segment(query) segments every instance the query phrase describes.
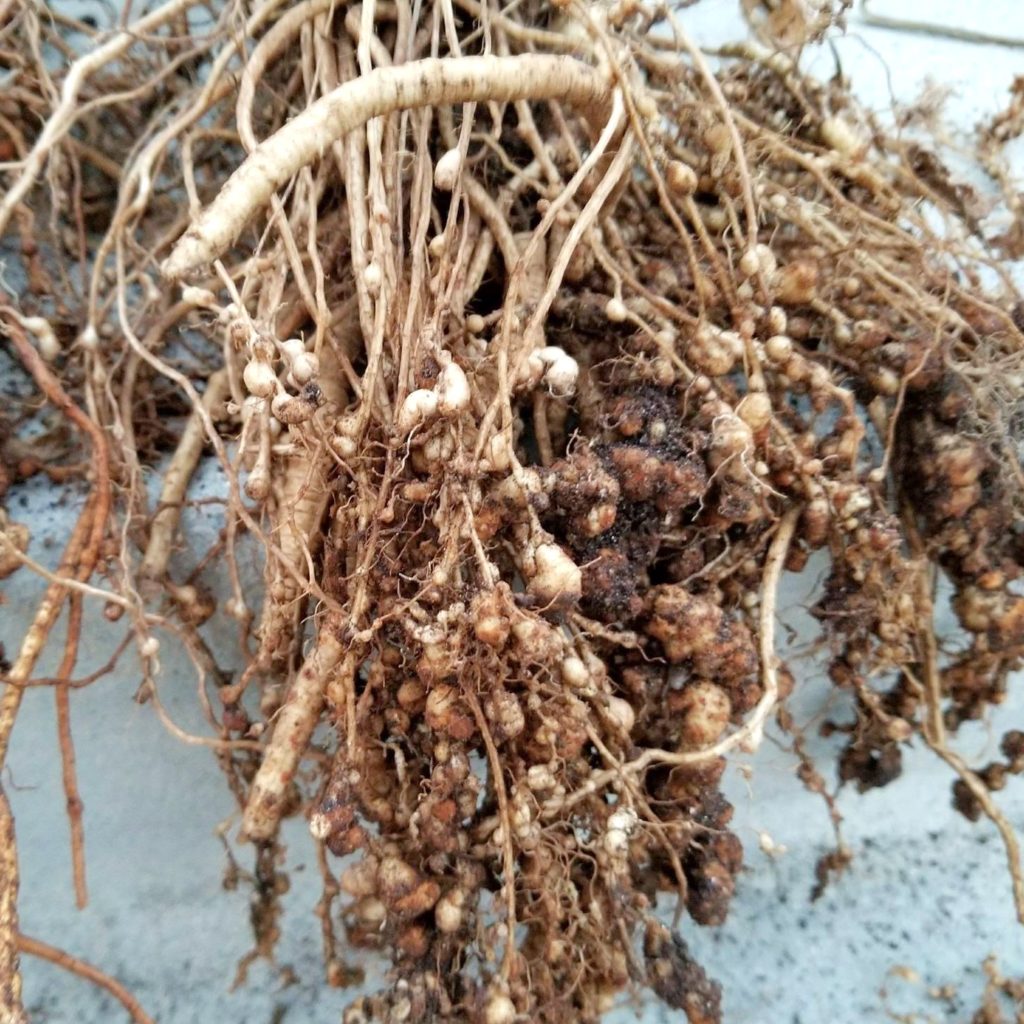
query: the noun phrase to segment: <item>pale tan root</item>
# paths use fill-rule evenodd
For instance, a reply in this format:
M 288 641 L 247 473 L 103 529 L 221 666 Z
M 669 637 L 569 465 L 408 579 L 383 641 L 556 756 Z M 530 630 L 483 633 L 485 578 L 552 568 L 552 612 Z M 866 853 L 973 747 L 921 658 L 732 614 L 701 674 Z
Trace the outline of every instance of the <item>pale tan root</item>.
M 309 581 L 309 559 L 316 550 L 329 494 L 326 460 L 313 459 L 304 451 L 289 459 L 285 466 L 275 471 L 274 480 L 282 480 L 274 489 L 280 527 L 275 536 L 276 547 L 268 552 L 267 590 L 257 633 L 260 643 L 259 663 L 264 664 L 288 656 L 296 635 L 302 587 L 296 574 Z
M 328 458 L 312 458 L 304 451 L 288 458 L 282 466 L 275 466 L 272 479 L 279 524 L 274 546 L 268 549 L 267 585 L 257 634 L 261 647 L 256 662 L 263 665 L 286 656 L 292 648 L 297 630 L 302 582 L 308 582 L 309 557 L 317 550 L 324 515 L 330 492 L 327 479 L 330 468 Z M 349 399 L 342 362 L 351 357 L 358 328 L 355 322 L 355 309 L 353 305 L 340 311 L 333 344 L 325 344 L 320 351 L 321 371 L 319 382 L 326 402 L 342 409 Z
M 0 786 L 0 1024 L 27 1024 L 27 1017 L 24 1012 L 21 999 L 21 980 L 19 966 L 17 901 L 19 880 L 13 817 L 4 791 Z
M 236 106 L 236 119 L 240 136 L 245 147 L 250 152 L 256 148 L 258 141 L 252 129 L 251 112 L 257 84 L 260 77 L 268 66 L 292 40 L 305 22 L 334 7 L 334 0 L 305 0 L 305 2 L 293 6 L 278 18 L 253 50 L 246 62 L 239 85 Z
M 345 653 L 344 647 L 336 635 L 340 622 L 332 618 L 320 623 L 316 646 L 306 659 L 296 676 L 276 720 L 273 732 L 264 752 L 263 759 L 253 783 L 243 817 L 241 836 L 254 840 L 269 840 L 276 834 L 288 788 L 317 723 L 330 677 L 338 667 Z
M 420 60 L 393 67 L 378 68 L 344 84 L 306 109 L 258 147 L 230 177 L 212 204 L 197 218 L 161 267 L 166 278 L 177 279 L 220 255 L 229 247 L 250 218 L 268 204 L 274 192 L 302 167 L 323 156 L 331 144 L 370 119 L 402 109 L 470 102 L 556 99 L 571 106 L 594 109 L 603 107 L 611 98 L 607 77 L 573 57 L 528 54 L 510 57 L 484 56 Z
M 152 520 L 149 539 L 140 570 L 143 579 L 161 579 L 166 571 L 175 533 L 179 524 L 189 481 L 197 466 L 206 440 L 204 421 L 199 412 L 193 411 L 187 423 L 178 446 L 165 474 L 157 511 Z M 202 406 L 211 417 L 227 396 L 229 385 L 227 371 L 221 370 L 213 374 L 203 395 Z
M 26 935 L 18 935 L 18 946 L 22 952 L 53 964 L 103 989 L 119 1001 L 136 1024 L 155 1024 L 145 1012 L 132 994 L 121 984 L 94 966 L 60 949 Z

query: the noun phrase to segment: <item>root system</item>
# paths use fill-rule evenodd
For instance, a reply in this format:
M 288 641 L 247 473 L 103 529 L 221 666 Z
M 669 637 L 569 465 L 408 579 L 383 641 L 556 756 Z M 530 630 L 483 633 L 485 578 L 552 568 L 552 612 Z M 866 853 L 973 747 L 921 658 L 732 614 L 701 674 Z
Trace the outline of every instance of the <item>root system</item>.
M 391 2 L 169 1 L 110 34 L 31 3 L 0 3 L 1 130 L 6 298 L 0 323 L 28 383 L 78 432 L 60 456 L 32 452 L 13 417 L 0 421 L 0 491 L 39 471 L 89 486 L 79 522 L 1 693 L 0 764 L 25 685 L 52 684 L 58 705 L 80 900 L 87 898 L 70 716 L 82 600 L 103 599 L 109 619 L 127 624 L 146 669 L 140 699 L 159 704 L 161 641 L 184 643 L 200 675 L 213 748 L 239 805 L 242 836 L 255 844 L 256 953 L 273 955 L 282 818 L 306 815 L 325 879 L 320 914 L 328 983 L 349 980 L 341 942 L 382 951 L 394 964 L 390 989 L 352 1004 L 345 1021 L 597 1022 L 623 989 L 646 986 L 695 1024 L 719 1021 L 719 989 L 687 952 L 682 911 L 698 926 L 724 921 L 744 854 L 719 785 L 730 750 L 756 750 L 769 723 L 793 727 L 785 703 L 802 672 L 779 661 L 774 632 L 779 576 L 819 556 L 827 577 L 817 604 L 833 686 L 850 694 L 856 710 L 838 766 L 839 779 L 867 789 L 898 777 L 903 747 L 920 736 L 956 772 L 956 805 L 1000 828 L 1021 920 L 1024 894 L 1017 840 L 991 795 L 1024 768 L 1024 734 L 1006 733 L 1002 760 L 975 770 L 950 744 L 959 726 L 1001 701 L 1024 648 L 1023 308 L 980 200 L 925 142 L 888 133 L 855 105 L 843 81 L 816 82 L 799 71 L 798 51 L 841 21 L 842 4 L 746 5 L 762 40 L 709 57 L 688 38 L 686 10 L 624 0 L 603 7 L 566 0 Z M 209 553 L 175 554 L 190 478 L 203 457 L 219 461 L 227 497 L 220 543 Z M 15 872 L 0 882 L 0 1019 L 20 1020 L 16 952 L 48 948 L 17 933 Z M 58 678 L 33 680 L 35 660 L 66 601 L 73 621 Z M 938 579 L 951 583 L 963 640 L 940 653 L 932 627 Z M 32 564 L 23 526 L 2 518 L 2 572 Z M 243 586 L 239 552 L 261 551 L 265 583 L 258 598 Z M 238 652 L 207 646 L 212 616 L 236 620 Z M 989 167 L 1016 122 L 1009 114 L 990 132 Z M 832 799 L 825 778 L 806 760 L 803 781 Z M 665 925 L 659 893 L 676 894 L 676 928 Z M 148 500 L 143 478 L 160 470 L 160 501 Z

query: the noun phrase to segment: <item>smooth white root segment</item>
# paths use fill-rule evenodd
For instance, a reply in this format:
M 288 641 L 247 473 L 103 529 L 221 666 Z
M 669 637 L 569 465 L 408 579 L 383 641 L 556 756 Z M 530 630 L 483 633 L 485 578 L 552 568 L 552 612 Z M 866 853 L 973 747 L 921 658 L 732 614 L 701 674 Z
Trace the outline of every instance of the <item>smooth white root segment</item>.
M 325 621 L 320 627 L 316 646 L 305 660 L 294 681 L 276 720 L 273 733 L 265 749 L 262 761 L 254 780 L 243 816 L 241 836 L 253 840 L 269 840 L 276 834 L 288 789 L 300 760 L 307 747 L 320 715 L 328 682 L 343 658 L 344 648 L 336 636 L 331 622 Z
M 220 256 L 233 242 L 250 218 L 267 204 L 275 191 L 306 165 L 321 157 L 334 142 L 372 118 L 405 109 L 470 102 L 504 102 L 557 99 L 571 106 L 598 111 L 606 109 L 611 100 L 611 83 L 605 75 L 574 57 L 556 55 L 527 54 L 515 56 L 480 56 L 426 59 L 392 67 L 379 68 L 344 84 L 314 103 L 259 145 L 230 177 L 211 205 L 204 210 L 181 238 L 162 267 L 162 274 L 173 281 Z

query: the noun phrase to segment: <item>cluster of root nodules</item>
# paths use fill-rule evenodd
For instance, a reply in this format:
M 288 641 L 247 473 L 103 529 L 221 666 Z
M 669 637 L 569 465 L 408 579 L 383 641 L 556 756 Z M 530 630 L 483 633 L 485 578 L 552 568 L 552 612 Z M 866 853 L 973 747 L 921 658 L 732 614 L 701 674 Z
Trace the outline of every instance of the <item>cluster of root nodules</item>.
M 623 989 L 646 986 L 696 1024 L 719 1020 L 719 992 L 661 916 L 674 898 L 696 926 L 724 921 L 743 859 L 719 785 L 730 749 L 754 750 L 800 674 L 779 664 L 774 635 L 778 576 L 818 558 L 825 582 L 815 611 L 825 630 L 832 683 L 851 697 L 838 776 L 866 789 L 895 779 L 904 745 L 920 736 L 957 770 L 957 805 L 1002 821 L 989 795 L 1022 766 L 1020 734 L 1007 734 L 1003 762 L 975 773 L 948 745 L 958 726 L 1001 701 L 1024 644 L 1021 431 L 1022 307 L 973 214 L 979 204 L 923 144 L 893 143 L 856 110 L 838 81 L 824 87 L 803 77 L 789 58 L 757 46 L 736 48 L 712 71 L 664 9 L 622 2 L 605 17 L 571 3 L 482 10 L 476 0 L 396 8 L 312 2 L 250 17 L 247 61 L 232 56 L 241 24 L 215 26 L 190 56 L 213 76 L 200 90 L 186 73 L 149 85 L 160 113 L 127 155 L 115 206 L 91 205 L 89 231 L 106 232 L 87 301 L 26 296 L 24 315 L 60 315 L 81 333 L 57 364 L 122 447 L 114 452 L 129 514 L 135 626 L 148 639 L 142 601 L 160 609 L 216 684 L 211 717 L 248 838 L 260 845 L 255 912 L 261 954 L 273 952 L 278 833 L 283 816 L 308 816 L 326 882 L 320 913 L 330 981 L 345 981 L 337 931 L 392 958 L 391 990 L 351 1005 L 346 1021 L 597 1021 Z M 187 196 L 211 209 L 228 172 L 300 111 L 347 84 L 435 56 L 477 90 L 427 108 L 416 98 L 441 72 L 426 63 L 382 115 L 337 137 L 323 118 L 316 152 L 207 251 L 203 267 L 172 257 L 173 285 L 155 273 L 190 220 L 192 242 L 211 224 L 181 215 Z M 159 508 L 146 507 L 139 474 L 163 450 L 159 406 L 188 396 L 196 410 L 170 464 L 187 477 L 210 439 L 231 485 L 222 542 L 186 581 L 167 566 L 181 498 L 169 473 Z M 218 609 L 240 622 L 247 665 L 229 678 L 196 631 L 215 606 L 201 585 L 219 565 L 234 594 Z M 931 627 L 936 577 L 949 580 L 967 640 L 940 658 Z M 241 586 L 234 544 L 247 533 L 265 547 L 265 591 L 258 602 Z M 55 149 L 53 182 L 96 182 L 88 145 Z M 158 27 L 137 44 L 136 61 L 181 46 Z M 83 118 L 82 138 L 123 114 L 115 97 Z M 152 644 L 143 638 L 150 691 L 159 692 Z M 824 777 L 805 763 L 804 781 L 825 793 Z M 244 167 L 272 170 L 262 148 Z M 75 239 L 49 239 L 55 261 Z

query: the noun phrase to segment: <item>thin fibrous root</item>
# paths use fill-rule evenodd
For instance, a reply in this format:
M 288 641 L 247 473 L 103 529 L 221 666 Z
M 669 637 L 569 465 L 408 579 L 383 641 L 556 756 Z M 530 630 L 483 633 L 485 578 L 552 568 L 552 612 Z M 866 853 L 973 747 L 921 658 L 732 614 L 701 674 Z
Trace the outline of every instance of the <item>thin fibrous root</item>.
M 0 236 L 4 233 L 11 214 L 36 182 L 47 158 L 74 123 L 83 105 L 80 101 L 80 91 L 89 75 L 115 60 L 139 40 L 153 33 L 160 27 L 189 9 L 198 0 L 172 0 L 135 23 L 114 35 L 94 51 L 85 54 L 72 64 L 63 81 L 60 103 L 49 118 L 25 162 L 21 172 L 0 203 Z
M 236 119 L 243 144 L 250 153 L 259 144 L 252 130 L 251 113 L 257 85 L 261 74 L 289 43 L 306 22 L 331 9 L 335 0 L 306 0 L 306 2 L 293 6 L 278 18 L 263 37 L 248 58 L 239 83 L 236 105 Z
M 595 112 L 610 103 L 612 89 L 605 75 L 573 57 L 526 54 L 511 57 L 481 56 L 413 61 L 404 65 L 377 69 L 346 83 L 313 104 L 260 145 L 230 177 L 217 196 L 181 238 L 162 267 L 163 274 L 173 281 L 218 257 L 230 246 L 251 217 L 266 205 L 275 191 L 300 169 L 323 155 L 331 144 L 370 119 L 404 109 L 472 102 L 558 99 L 570 105 Z
M 917 527 L 912 506 L 907 500 L 902 514 L 911 549 L 919 560 L 921 570 L 918 575 L 919 606 L 924 613 L 920 632 L 922 689 L 927 711 L 923 732 L 926 743 L 948 766 L 954 770 L 980 806 L 983 813 L 995 826 L 1003 842 L 1011 883 L 1011 888 L 1017 920 L 1024 925 L 1024 870 L 1019 839 L 1013 827 L 996 803 L 984 782 L 959 753 L 950 748 L 943 713 L 943 685 L 941 676 L 939 647 L 934 628 L 933 590 L 934 586 L 933 569 L 927 558 L 923 540 Z
M 153 1019 L 144 1011 L 136 998 L 121 984 L 94 966 L 62 950 L 20 933 L 17 937 L 17 946 L 21 952 L 54 964 L 86 980 L 103 989 L 119 1001 L 136 1024 L 154 1024 Z
M 93 494 L 79 518 L 65 551 L 57 577 L 51 580 L 17 656 L 7 675 L 8 686 L 0 700 L 0 769 L 5 762 L 11 734 L 24 691 L 22 684 L 29 679 L 67 597 L 67 589 L 61 576 L 82 583 L 89 579 L 98 560 L 111 500 L 109 456 L 106 439 L 101 429 L 70 399 L 57 379 L 28 340 L 21 326 L 18 314 L 7 307 L 0 307 L 0 314 L 5 314 L 3 327 L 24 364 L 50 402 L 76 426 L 88 435 L 93 446 L 96 482 Z

